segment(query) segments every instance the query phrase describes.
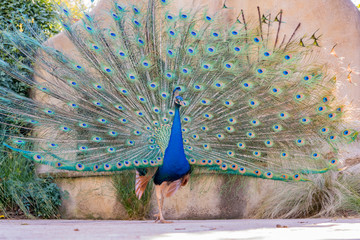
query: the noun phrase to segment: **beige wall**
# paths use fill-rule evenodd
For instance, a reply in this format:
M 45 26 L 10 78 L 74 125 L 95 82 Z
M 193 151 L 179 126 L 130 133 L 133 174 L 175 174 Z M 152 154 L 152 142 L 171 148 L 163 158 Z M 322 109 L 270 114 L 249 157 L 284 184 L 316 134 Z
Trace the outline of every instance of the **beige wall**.
M 338 79 L 341 84 L 339 87 L 339 96 L 343 97 L 347 96 L 350 101 L 353 101 L 355 106 L 360 107 L 360 12 L 350 0 L 299 0 L 268 0 L 246 1 L 228 0 L 227 4 L 231 10 L 231 15 L 236 17 L 240 9 L 244 9 L 246 17 L 252 19 L 257 19 L 257 6 L 260 6 L 261 11 L 267 13 L 271 13 L 274 17 L 282 8 L 283 12 L 283 21 L 286 23 L 282 25 L 282 32 L 289 36 L 298 23 L 302 23 L 298 32 L 299 36 L 304 35 L 311 36 L 314 32 L 318 30 L 318 35 L 322 35 L 319 42 L 321 47 L 322 55 L 323 60 L 332 64 L 332 70 L 338 75 Z M 353 84 L 349 83 L 347 79 L 347 68 L 350 63 L 350 68 L 357 72 L 351 75 Z M 331 49 L 337 43 L 335 50 L 338 58 L 330 54 Z M 359 119 L 360 114 L 356 113 Z
M 123 206 L 116 200 L 116 193 L 109 176 L 95 176 L 93 177 L 84 177 L 62 178 L 57 178 L 56 182 L 61 189 L 68 192 L 68 196 L 62 200 L 61 213 L 62 218 L 79 219 L 127 219 L 127 214 Z
M 188 185 L 183 188 L 170 198 L 165 198 L 164 209 L 165 217 L 169 219 L 204 219 L 227 218 L 251 218 L 251 211 L 256 205 L 257 201 L 247 197 L 247 186 L 258 179 L 250 179 L 242 177 L 232 178 L 230 185 L 228 176 L 214 175 L 210 177 L 203 174 L 193 174 Z M 62 201 L 61 214 L 62 218 L 77 219 L 127 219 L 129 218 L 124 208 L 119 202 L 112 180 L 111 176 L 92 176 L 88 177 L 57 178 L 56 182 L 61 189 L 69 193 L 67 198 Z M 153 191 L 150 204 L 149 219 L 156 219 L 152 216 L 158 212 L 158 208 L 155 194 Z M 252 189 L 251 194 L 255 193 L 260 201 L 259 189 L 264 188 L 259 184 L 251 184 L 257 186 L 258 189 Z M 233 187 L 236 183 L 236 188 Z M 250 214 L 246 215 L 248 211 Z

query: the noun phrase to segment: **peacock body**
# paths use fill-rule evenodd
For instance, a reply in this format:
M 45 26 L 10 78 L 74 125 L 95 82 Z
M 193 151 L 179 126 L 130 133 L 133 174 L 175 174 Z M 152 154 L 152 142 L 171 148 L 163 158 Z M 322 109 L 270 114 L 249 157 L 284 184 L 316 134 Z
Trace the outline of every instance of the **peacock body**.
M 38 163 L 49 165 L 60 170 L 106 172 L 136 169 L 136 193 L 140 198 L 149 181 L 153 178 L 159 203 L 159 219 L 164 221 L 161 211 L 164 197 L 170 196 L 188 181 L 192 165 L 224 173 L 286 181 L 308 181 L 312 174 L 322 173 L 336 167 L 338 160 L 338 149 L 342 143 L 356 140 L 357 132 L 346 128 L 343 122 L 347 107 L 337 101 L 333 94 L 336 77 L 328 73 L 325 63 L 318 63 L 313 50 L 318 44 L 318 38 L 296 37 L 298 25 L 288 41 L 280 40 L 281 13 L 274 18 L 263 15 L 256 27 L 250 27 L 242 13 L 234 24 L 226 25 L 221 14 L 211 14 L 200 9 L 174 12 L 166 0 L 150 0 L 139 4 L 116 2 L 108 13 L 112 20 L 108 27 L 101 27 L 95 17 L 85 12 L 82 21 L 73 25 L 70 9 L 60 8 L 62 26 L 79 53 L 70 55 L 44 44 L 46 38 L 40 33 L 28 36 L 19 31 L 3 31 L 3 43 L 12 45 L 28 57 L 33 63 L 19 61 L 14 66 L 0 60 L 0 69 L 17 79 L 28 84 L 32 92 L 32 98 L 22 96 L 1 87 L 0 103 L 1 123 L 27 131 L 32 134 L 15 136 L 5 133 L 7 140 L 4 145 Z M 25 21 L 24 26 L 29 29 L 35 28 Z M 277 34 L 271 38 L 274 27 Z M 23 74 L 24 69 L 30 74 Z

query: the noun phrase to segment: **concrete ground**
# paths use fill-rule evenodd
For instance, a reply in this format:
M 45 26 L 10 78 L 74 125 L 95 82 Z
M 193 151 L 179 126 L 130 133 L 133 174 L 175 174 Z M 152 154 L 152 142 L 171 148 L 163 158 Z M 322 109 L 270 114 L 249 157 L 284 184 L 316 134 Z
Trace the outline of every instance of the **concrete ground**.
M 158 239 L 162 240 L 171 239 L 203 239 L 207 240 L 220 239 L 302 239 L 310 240 L 313 239 L 341 239 L 348 240 L 360 239 L 360 219 L 291 219 L 287 220 L 279 219 L 264 220 L 252 219 L 243 219 L 239 220 L 190 220 L 176 221 L 170 224 L 156 224 L 152 221 L 125 221 L 93 220 L 0 220 L 0 239 L 35 239 L 39 240 L 44 239 L 48 240 L 59 239 L 126 239 Z

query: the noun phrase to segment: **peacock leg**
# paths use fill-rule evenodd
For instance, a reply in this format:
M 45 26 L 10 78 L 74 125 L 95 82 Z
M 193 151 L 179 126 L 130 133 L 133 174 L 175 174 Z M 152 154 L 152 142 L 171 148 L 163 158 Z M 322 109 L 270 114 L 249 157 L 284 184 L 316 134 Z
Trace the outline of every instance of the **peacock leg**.
M 154 215 L 158 217 L 157 218 L 155 222 L 166 223 L 172 223 L 172 221 L 166 221 L 163 216 L 162 211 L 164 199 L 164 195 L 163 191 L 165 186 L 166 188 L 166 183 L 164 182 L 163 184 L 159 185 L 155 185 L 155 188 L 157 200 L 159 211 L 158 215 Z

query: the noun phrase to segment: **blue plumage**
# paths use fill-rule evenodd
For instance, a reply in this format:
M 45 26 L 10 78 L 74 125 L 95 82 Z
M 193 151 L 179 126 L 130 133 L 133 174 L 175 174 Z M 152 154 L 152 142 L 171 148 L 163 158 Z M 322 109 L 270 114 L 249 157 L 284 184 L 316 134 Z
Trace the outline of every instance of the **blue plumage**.
M 190 170 L 190 165 L 186 158 L 184 150 L 182 133 L 180 113 L 180 105 L 175 103 L 175 115 L 173 119 L 173 123 L 172 125 L 170 139 L 167 148 L 166 148 L 163 160 L 163 164 L 159 167 L 154 176 L 154 183 L 158 185 L 165 181 L 174 181 L 179 179 L 186 175 Z

